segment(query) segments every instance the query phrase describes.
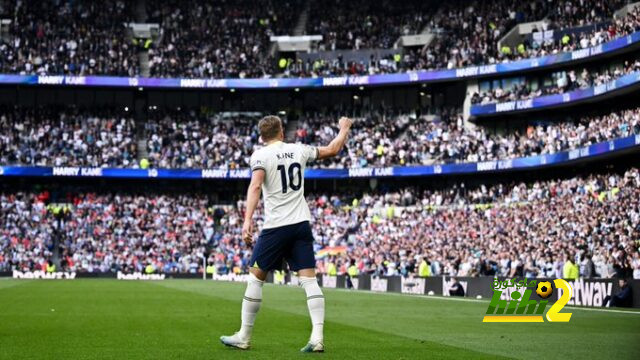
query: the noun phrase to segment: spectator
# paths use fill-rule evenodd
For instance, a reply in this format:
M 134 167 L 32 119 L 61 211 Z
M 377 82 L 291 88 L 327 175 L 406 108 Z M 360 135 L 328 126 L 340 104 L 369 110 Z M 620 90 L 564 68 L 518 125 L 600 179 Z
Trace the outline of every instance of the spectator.
M 608 305 L 611 307 L 633 307 L 633 295 L 628 279 L 624 278 L 620 278 L 618 282 L 619 283 L 620 291 L 615 295 L 611 296 L 607 295 L 603 302 L 603 307 Z

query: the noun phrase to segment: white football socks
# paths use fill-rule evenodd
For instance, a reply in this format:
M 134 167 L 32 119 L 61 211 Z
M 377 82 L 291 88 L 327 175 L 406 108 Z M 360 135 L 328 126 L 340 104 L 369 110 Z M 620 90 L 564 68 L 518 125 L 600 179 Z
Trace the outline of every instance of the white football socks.
M 323 341 L 323 328 L 325 312 L 325 300 L 321 289 L 318 284 L 316 277 L 300 277 L 299 280 L 306 293 L 307 298 L 307 302 L 312 324 L 312 331 L 310 339 L 311 343 L 315 344 Z
M 241 323 L 242 321 L 241 328 L 239 332 L 240 337 L 248 341 L 250 339 L 256 316 L 259 310 L 262 299 L 262 288 L 264 281 L 259 280 L 255 275 L 249 273 L 249 278 L 242 302 Z

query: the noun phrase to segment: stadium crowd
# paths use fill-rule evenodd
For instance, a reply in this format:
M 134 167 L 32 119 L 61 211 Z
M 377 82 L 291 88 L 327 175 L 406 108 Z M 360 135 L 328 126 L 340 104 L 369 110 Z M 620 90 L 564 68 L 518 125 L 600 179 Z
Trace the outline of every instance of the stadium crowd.
M 610 20 L 613 16 L 614 12 L 630 1 L 625 0 L 582 0 L 578 1 L 560 1 L 553 5 L 549 15 L 548 21 L 553 29 L 563 29 L 592 24 L 602 23 Z
M 545 1 L 521 3 L 495 1 L 476 4 L 460 1 L 447 1 L 433 18 L 428 20 L 425 30 L 437 34 L 436 40 L 424 47 L 415 47 L 398 50 L 397 54 L 378 57 L 373 55 L 368 59 L 359 61 L 344 61 L 339 57 L 325 56 L 314 62 L 292 61 L 283 75 L 291 77 L 326 76 L 339 75 L 365 75 L 420 70 L 449 69 L 468 66 L 512 61 L 593 47 L 640 30 L 640 7 L 636 7 L 621 18 L 611 19 L 613 11 L 623 6 L 626 1 L 606 2 L 598 0 L 576 2 L 567 1 L 557 5 L 558 9 L 552 10 L 549 3 Z M 587 11 L 591 14 L 585 19 L 592 19 L 597 25 L 589 31 L 572 32 L 554 40 L 535 41 L 525 40 L 514 47 L 504 45 L 498 49 L 498 40 L 515 25 L 521 22 L 543 19 L 546 14 L 564 14 L 567 10 L 574 16 L 555 16 L 552 22 L 549 17 L 540 29 L 534 27 L 534 32 L 580 26 L 590 23 L 592 20 L 582 21 L 576 16 Z M 603 23 L 600 19 L 609 19 Z
M 352 263 L 362 272 L 383 275 L 401 275 L 416 274 L 423 259 L 428 263 L 430 275 L 478 276 L 485 275 L 540 277 L 564 277 L 564 266 L 578 266 L 580 277 L 640 276 L 640 255 L 637 242 L 640 230 L 640 189 L 640 175 L 637 169 L 631 169 L 622 176 L 613 174 L 555 181 L 541 181 L 530 184 L 505 184 L 466 190 L 464 184 L 444 191 L 413 192 L 408 189 L 383 195 L 366 195 L 349 203 L 337 197 L 318 196 L 310 198 L 315 219 L 315 235 L 321 246 L 346 247 L 346 252 L 320 260 L 318 266 L 322 273 L 345 273 Z
M 0 73 L 7 73 L 27 75 L 98 75 L 135 76 L 139 74 L 139 62 L 133 45 L 126 35 L 124 23 L 129 21 L 130 2 L 124 0 L 100 2 L 88 0 L 74 1 L 3 1 L 1 17 L 11 21 L 6 34 L 0 35 Z
M 14 268 L 20 271 L 45 269 L 53 250 L 54 238 L 60 238 L 61 256 L 61 270 L 93 272 L 123 271 L 127 272 L 142 271 L 149 263 L 162 264 L 158 271 L 167 272 L 193 272 L 200 266 L 205 243 L 213 234 L 213 221 L 208 211 L 206 198 L 195 196 L 136 196 L 120 194 L 98 195 L 93 193 L 73 194 L 57 201 L 72 204 L 72 211 L 59 220 L 54 214 L 55 206 L 47 206 L 51 195 L 46 191 L 37 194 L 17 193 L 0 195 L 2 225 L 0 240 L 0 269 Z
M 261 146 L 257 129 L 257 117 L 242 115 L 225 116 L 188 110 L 152 112 L 141 136 L 132 117 L 108 111 L 57 110 L 49 108 L 26 109 L 14 108 L 0 111 L 0 165 L 111 167 L 238 169 L 248 167 L 248 160 L 252 152 Z M 324 168 L 376 167 L 486 161 L 553 153 L 640 133 L 640 107 L 562 121 L 531 122 L 526 128 L 510 129 L 494 132 L 480 126 L 465 124 L 460 113 L 454 109 L 445 109 L 436 117 L 374 112 L 356 119 L 344 156 L 313 163 L 309 166 Z M 298 122 L 293 141 L 316 145 L 325 145 L 336 135 L 335 118 L 329 115 L 306 114 Z M 137 146 L 140 136 L 147 141 L 145 164 L 140 163 Z
M 312 194 L 307 197 L 311 210 L 318 270 L 331 275 L 345 273 L 352 263 L 359 272 L 382 275 L 416 275 L 423 260 L 427 263 L 429 276 L 443 275 L 467 276 L 490 275 L 541 277 L 560 277 L 565 266 L 577 266 L 581 277 L 640 276 L 640 258 L 636 241 L 640 234 L 640 173 L 637 168 L 631 168 L 622 175 L 613 173 L 530 183 L 505 183 L 467 187 L 462 183 L 440 190 L 428 190 L 408 187 L 397 190 L 355 194 Z M 248 272 L 251 249 L 244 244 L 241 234 L 244 200 L 225 207 L 214 206 L 205 195 L 68 193 L 56 202 L 70 204 L 60 221 L 52 207 L 52 196 L 46 190 L 38 193 L 4 191 L 0 196 L 0 270 L 45 270 L 54 250 L 54 238 L 60 238 L 61 270 L 85 272 L 203 272 L 202 255 L 218 274 Z M 261 224 L 261 209 L 255 219 Z
M 434 32 L 442 34 L 429 46 L 408 51 L 403 55 L 400 67 L 406 70 L 429 70 L 443 68 L 452 68 L 512 61 L 588 48 L 640 30 L 640 8 L 636 7 L 625 16 L 597 26 L 593 30 L 567 34 L 555 40 L 537 41 L 524 41 L 513 48 L 505 45 L 498 49 L 498 40 L 517 23 L 543 19 L 542 14 L 563 14 L 565 7 L 560 5 L 553 11 L 547 8 L 547 2 L 535 2 L 517 3 L 485 2 L 478 6 L 469 6 L 462 2 L 445 2 L 444 11 L 435 16 L 428 27 Z M 561 2 L 572 8 L 571 13 L 593 12 L 592 19 L 611 18 L 612 11 L 622 6 L 625 1 L 618 1 L 618 6 L 612 6 L 613 2 L 595 0 L 575 2 Z M 555 16 L 556 22 L 547 21 L 540 29 L 534 27 L 534 32 L 584 25 L 585 22 L 574 16 Z M 509 15 L 499 16 L 503 12 Z
M 434 42 L 425 47 L 399 49 L 397 54 L 370 58 L 365 61 L 344 61 L 334 54 L 315 62 L 290 61 L 283 68 L 272 55 L 270 35 L 292 35 L 300 15 L 305 9 L 301 0 L 271 1 L 222 1 L 217 3 L 149 0 L 145 2 L 147 22 L 160 24 L 160 36 L 148 46 L 150 75 L 155 77 L 242 78 L 272 77 L 282 72 L 286 77 L 375 74 L 423 69 L 452 68 L 510 61 L 591 47 L 621 36 L 640 30 L 640 9 L 636 8 L 624 17 L 613 19 L 613 13 L 628 1 L 587 0 L 551 2 L 543 0 L 517 3 L 504 0 L 487 2 L 447 1 L 437 4 L 418 1 L 396 2 L 386 0 L 382 2 L 330 0 L 310 2 L 305 33 L 324 36 L 317 46 L 319 51 L 342 49 L 394 49 L 399 36 L 429 31 L 437 35 Z M 5 0 L 0 3 L 0 16 L 11 21 L 6 34 L 0 38 L 0 73 L 139 76 L 141 72 L 135 41 L 127 32 L 125 24 L 132 21 L 136 6 L 128 0 L 98 3 L 86 0 L 72 1 L 17 1 Z M 498 40 L 517 23 L 545 19 L 544 25 L 535 31 L 570 28 L 596 23 L 594 28 L 584 32 L 570 33 L 557 40 L 527 41 L 513 48 L 507 47 L 498 48 Z
M 318 45 L 318 51 L 330 51 L 340 49 L 352 49 L 393 48 L 400 35 L 415 35 L 421 32 L 434 9 L 429 2 L 414 0 L 400 2 L 389 0 L 378 1 L 374 2 L 365 0 L 346 1 L 342 0 L 322 0 L 310 2 L 309 15 L 306 32 L 310 35 L 322 35 L 322 40 Z
M 98 110 L 86 111 L 67 109 L 61 111 L 51 108 L 18 108 L 0 110 L 0 165 L 63 166 L 107 167 L 131 167 L 137 164 L 136 156 L 135 123 L 132 117 L 125 115 L 119 115 L 110 110 L 96 111 Z
M 271 46 L 270 36 L 290 35 L 299 13 L 301 1 L 296 0 L 280 1 L 263 1 L 253 0 L 231 1 L 218 1 L 214 3 L 175 1 L 150 0 L 146 2 L 149 17 L 148 21 L 160 24 L 161 40 L 150 49 L 149 54 L 150 73 L 152 77 L 243 78 L 267 77 L 273 74 L 276 68 L 275 60 L 268 54 Z
M 324 36 L 317 47 L 320 51 L 342 49 L 394 48 L 399 36 L 429 31 L 437 34 L 436 40 L 427 47 L 399 50 L 397 56 L 372 57 L 366 61 L 342 61 L 341 57 L 331 57 L 311 63 L 297 61 L 287 62 L 284 69 L 271 54 L 270 35 L 292 35 L 299 16 L 305 9 L 301 0 L 259 2 L 255 0 L 225 1 L 215 3 L 148 0 L 146 4 L 147 22 L 160 24 L 160 37 L 148 47 L 150 75 L 155 77 L 242 78 L 270 77 L 282 72 L 288 77 L 342 75 L 358 75 L 426 69 L 449 68 L 509 61 L 594 46 L 640 29 L 640 15 L 638 7 L 621 19 L 612 19 L 613 12 L 625 4 L 624 0 L 606 1 L 598 0 L 564 1 L 555 4 L 544 0 L 516 3 L 504 0 L 487 2 L 445 1 L 435 10 L 434 4 L 417 1 L 401 2 L 338 1 L 332 0 L 310 2 L 305 32 Z M 128 1 L 97 3 L 85 0 L 28 2 L 4 0 L 0 9 L 3 16 L 11 20 L 7 34 L 0 42 L 0 73 L 140 76 L 140 67 L 136 47 L 124 24 L 133 20 L 134 4 Z M 556 41 L 526 42 L 515 48 L 498 48 L 498 40 L 516 24 L 546 18 L 540 31 L 596 24 L 595 29 L 584 33 L 570 34 Z
M 533 90 L 530 83 L 524 82 L 518 85 L 514 85 L 512 89 L 505 89 L 498 87 L 486 92 L 473 94 L 471 100 L 471 104 L 484 104 L 489 103 L 528 99 L 545 95 L 566 93 L 575 90 L 601 85 L 615 80 L 625 75 L 635 72 L 640 71 L 640 59 L 633 61 L 627 61 L 620 66 L 609 69 L 598 71 L 590 71 L 585 68 L 577 74 L 574 69 L 567 72 L 561 72 L 554 83 L 550 86 L 538 86 L 537 89 Z
M 247 117 L 234 117 L 230 119 L 222 119 L 200 114 L 193 111 L 187 112 L 176 111 L 159 114 L 151 118 L 146 124 L 148 139 L 148 159 L 151 167 L 166 168 L 227 168 L 232 169 L 249 167 L 248 162 L 254 147 L 258 143 L 259 135 L 257 128 L 258 119 Z
M 351 136 L 347 143 L 345 156 L 321 162 L 313 166 L 341 168 L 375 166 L 410 165 L 457 162 L 472 162 L 523 157 L 557 152 L 589 145 L 599 142 L 640 133 L 640 108 L 616 111 L 605 115 L 587 116 L 569 121 L 534 123 L 521 130 L 510 130 L 505 133 L 493 133 L 482 127 L 465 124 L 461 114 L 454 109 L 444 110 L 441 115 L 429 121 L 425 117 L 411 118 L 402 115 L 393 117 L 373 116 L 356 119 Z M 336 135 L 337 131 L 328 119 L 309 117 L 308 121 L 302 122 L 296 134 L 297 141 L 315 145 L 325 144 Z

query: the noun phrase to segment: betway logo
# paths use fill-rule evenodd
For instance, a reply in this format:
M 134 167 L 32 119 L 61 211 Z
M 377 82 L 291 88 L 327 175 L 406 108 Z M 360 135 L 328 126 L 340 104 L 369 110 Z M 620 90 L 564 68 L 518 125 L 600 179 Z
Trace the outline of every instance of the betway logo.
M 49 273 L 42 271 L 32 271 L 34 272 L 29 271 L 23 272 L 14 270 L 12 275 L 14 279 L 75 279 L 76 275 L 76 272 L 59 272 Z
M 595 306 L 597 307 L 602 306 L 604 298 L 607 296 L 611 296 L 613 283 L 612 282 L 594 281 L 588 281 L 586 282 L 582 279 L 570 282 L 573 289 L 573 296 L 568 303 L 570 305 L 591 306 Z M 562 289 L 558 288 L 558 297 L 562 296 Z
M 120 280 L 164 280 L 165 278 L 165 274 L 143 274 L 138 272 L 131 274 L 125 274 L 119 271 L 118 271 L 117 275 L 117 279 Z

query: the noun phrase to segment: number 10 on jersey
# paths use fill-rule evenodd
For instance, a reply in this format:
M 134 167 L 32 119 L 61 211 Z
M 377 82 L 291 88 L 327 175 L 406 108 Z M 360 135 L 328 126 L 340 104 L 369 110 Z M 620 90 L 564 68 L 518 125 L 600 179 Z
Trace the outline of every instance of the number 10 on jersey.
M 301 165 L 296 162 L 289 165 L 288 169 L 285 170 L 285 165 L 278 165 L 277 168 L 280 173 L 282 186 L 282 192 L 283 194 L 287 193 L 288 186 L 294 191 L 300 190 L 302 183 L 302 178 Z M 294 170 L 297 169 L 297 172 Z

